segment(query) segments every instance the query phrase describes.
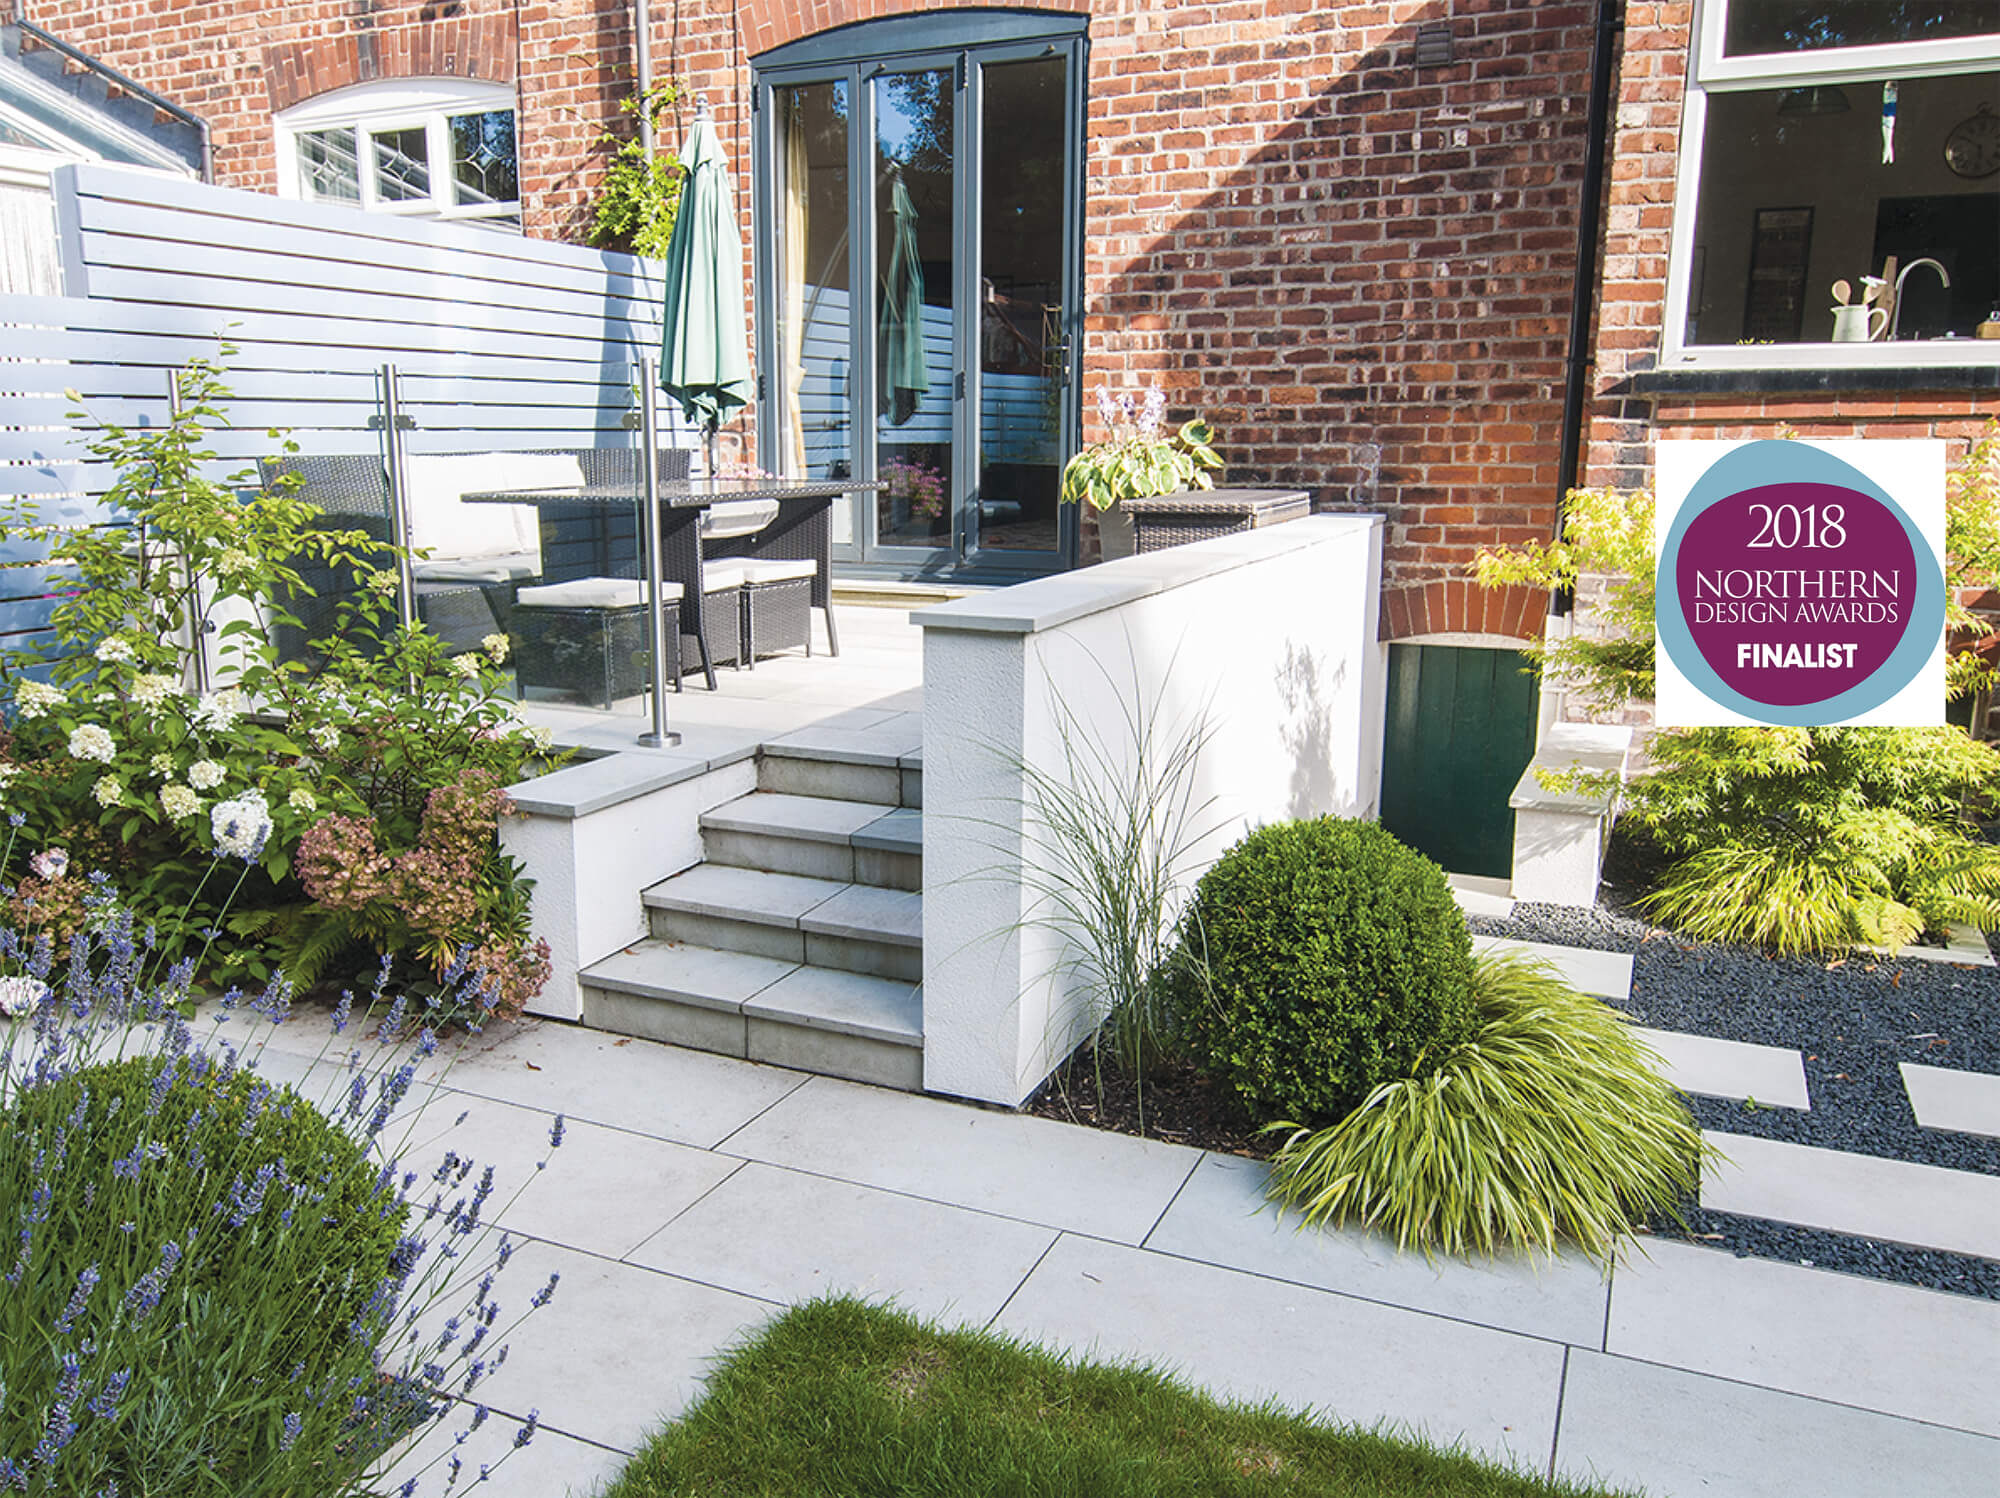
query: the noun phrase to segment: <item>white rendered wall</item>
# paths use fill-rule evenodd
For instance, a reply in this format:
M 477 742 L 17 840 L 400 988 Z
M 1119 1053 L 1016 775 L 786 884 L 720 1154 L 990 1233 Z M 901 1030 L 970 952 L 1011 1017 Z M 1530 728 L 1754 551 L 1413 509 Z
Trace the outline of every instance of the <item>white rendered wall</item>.
M 749 758 L 708 772 L 690 772 L 665 757 L 632 753 L 584 762 L 508 789 L 521 814 L 502 820 L 500 849 L 520 862 L 533 883 L 531 935 L 548 941 L 553 970 L 541 993 L 525 1005 L 528 1013 L 572 1020 L 582 1018 L 579 971 L 649 935 L 642 890 L 702 860 L 699 819 L 703 812 L 755 789 L 755 761 Z
M 1188 883 L 1252 826 L 1322 813 L 1373 817 L 1378 806 L 1387 655 L 1377 638 L 1382 521 L 1376 516 L 1320 516 L 1084 569 L 915 613 L 925 630 L 924 787 L 925 1088 L 1012 1105 L 1024 1099 L 1087 1031 L 1090 1017 L 1066 969 L 1066 933 L 1034 921 L 1033 867 L 1042 862 L 1018 763 L 1067 774 L 1059 703 L 1066 705 L 1082 738 L 1118 766 L 1130 766 L 1136 721 L 1152 721 L 1156 748 L 1203 723 L 1211 734 L 1195 775 L 1195 824 L 1207 833 L 1184 873 Z

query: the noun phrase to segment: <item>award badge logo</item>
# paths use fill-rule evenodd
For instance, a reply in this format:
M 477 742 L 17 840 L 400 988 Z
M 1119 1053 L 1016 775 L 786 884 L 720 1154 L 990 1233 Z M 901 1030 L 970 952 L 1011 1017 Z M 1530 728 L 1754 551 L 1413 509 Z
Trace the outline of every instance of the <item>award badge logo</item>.
M 1656 522 L 1657 720 L 1661 726 L 1930 726 L 1944 721 L 1944 443 L 1928 439 L 1852 439 L 1841 441 L 1763 440 L 1744 442 L 1662 440 L 1657 455 Z

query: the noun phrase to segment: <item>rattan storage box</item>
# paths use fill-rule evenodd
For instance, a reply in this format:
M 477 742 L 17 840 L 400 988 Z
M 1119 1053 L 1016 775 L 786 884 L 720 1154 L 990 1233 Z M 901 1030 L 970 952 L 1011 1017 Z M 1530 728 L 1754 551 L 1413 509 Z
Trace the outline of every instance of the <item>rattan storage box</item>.
M 1305 517 L 1310 513 L 1310 498 L 1305 491 L 1223 489 L 1208 491 L 1187 491 L 1119 502 L 1132 519 L 1135 551 L 1144 553 Z

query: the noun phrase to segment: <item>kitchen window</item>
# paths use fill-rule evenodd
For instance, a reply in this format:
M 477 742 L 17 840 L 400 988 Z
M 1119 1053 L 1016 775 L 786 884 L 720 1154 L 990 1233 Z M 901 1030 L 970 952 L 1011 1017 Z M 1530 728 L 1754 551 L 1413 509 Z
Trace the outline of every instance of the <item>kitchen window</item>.
M 468 220 L 490 227 L 520 229 L 514 90 L 505 86 L 455 80 L 396 80 L 335 91 L 277 115 L 280 192 L 306 201 L 349 204 L 366 210 L 429 218 Z
M 1677 190 L 1665 352 L 1669 363 L 1727 367 L 1851 367 L 2000 363 L 2000 340 L 1979 336 L 2000 331 L 2000 5 L 1994 0 L 1704 0 L 1698 5 Z

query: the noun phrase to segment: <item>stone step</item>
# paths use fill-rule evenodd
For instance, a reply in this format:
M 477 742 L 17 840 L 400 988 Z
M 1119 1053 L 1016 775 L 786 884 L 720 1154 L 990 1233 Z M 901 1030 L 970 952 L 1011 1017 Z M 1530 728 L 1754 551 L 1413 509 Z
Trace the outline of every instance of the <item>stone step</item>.
M 774 960 L 916 982 L 922 978 L 921 895 L 917 892 L 705 863 L 648 888 L 643 895 L 654 937 Z
M 1704 1138 L 1726 1156 L 1726 1163 L 1704 1169 L 1699 1201 L 1704 1208 L 1927 1248 L 2000 1259 L 2000 1177 L 1736 1134 L 1704 1131 Z
M 758 790 L 915 809 L 922 805 L 922 751 L 909 749 L 902 739 L 873 741 L 866 731 L 808 731 L 762 745 L 758 763 Z
M 1802 1057 L 1799 1050 L 1633 1026 L 1632 1034 L 1652 1049 L 1662 1062 L 1663 1076 L 1679 1090 L 1692 1094 L 1801 1110 L 1809 1109 L 1810 1101 Z
M 739 952 L 653 939 L 642 941 L 582 970 L 583 1022 L 594 1027 L 820 1074 L 915 1091 L 923 1085 L 923 1034 L 921 996 L 918 984 L 797 964 Z
M 759 790 L 703 813 L 701 820 L 704 849 L 709 863 L 914 892 L 921 888 L 922 813 L 914 808 L 884 808 L 883 804 Z
M 1630 954 L 1595 950 L 1491 936 L 1473 935 L 1474 955 L 1490 950 L 1516 952 L 1545 961 L 1555 968 L 1569 984 L 1580 992 L 1615 1000 L 1624 1000 L 1630 993 L 1633 959 Z

